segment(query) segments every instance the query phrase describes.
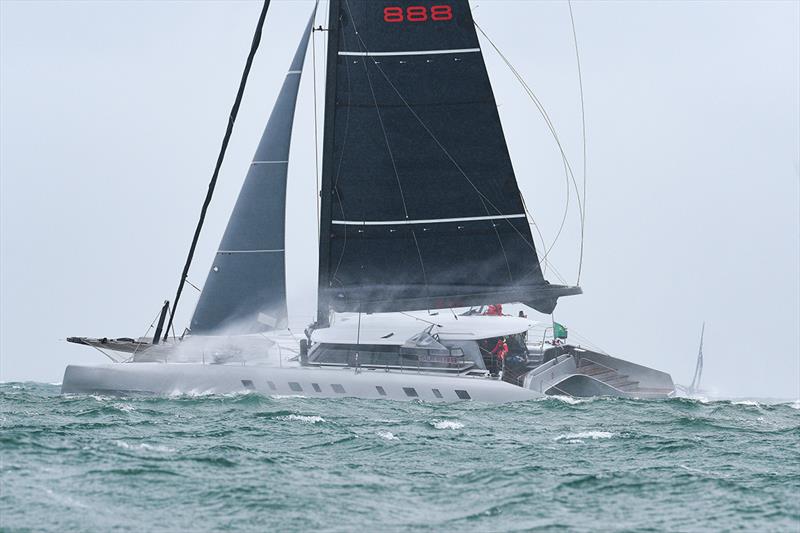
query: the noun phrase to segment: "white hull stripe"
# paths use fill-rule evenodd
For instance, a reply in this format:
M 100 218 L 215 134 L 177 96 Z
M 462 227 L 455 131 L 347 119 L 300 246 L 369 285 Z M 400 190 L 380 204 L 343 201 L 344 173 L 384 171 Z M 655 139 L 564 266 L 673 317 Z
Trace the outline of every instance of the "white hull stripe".
M 472 217 L 456 218 L 428 219 L 406 220 L 384 221 L 353 221 L 333 220 L 331 224 L 340 225 L 369 226 L 394 225 L 404 225 L 427 224 L 477 221 L 525 218 L 525 213 L 519 214 Z
M 251 164 L 286 164 L 289 162 L 287 161 L 279 161 L 275 160 L 277 161 L 252 161 Z
M 284 252 L 284 249 L 266 249 L 262 250 L 219 250 L 216 254 L 228 254 L 249 253 L 269 253 Z
M 410 51 L 386 52 L 365 52 L 343 51 L 339 51 L 337 55 L 344 56 L 368 56 L 372 57 L 395 56 L 431 55 L 433 55 L 467 53 L 477 53 L 481 51 L 480 48 L 471 48 L 467 49 L 446 49 L 432 50 Z

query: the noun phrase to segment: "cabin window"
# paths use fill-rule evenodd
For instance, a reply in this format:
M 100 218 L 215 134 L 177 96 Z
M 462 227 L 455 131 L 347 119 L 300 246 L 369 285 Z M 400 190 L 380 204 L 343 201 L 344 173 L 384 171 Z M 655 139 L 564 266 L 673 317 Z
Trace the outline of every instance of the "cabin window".
M 343 394 L 346 392 L 345 391 L 344 387 L 340 384 L 332 384 L 331 386 L 333 390 L 336 393 Z
M 275 384 L 271 381 L 267 381 L 267 384 L 270 390 L 274 391 L 277 389 Z
M 414 387 L 404 387 L 403 389 L 406 395 L 410 397 L 418 397 L 418 394 Z
M 300 384 L 296 382 L 289 382 L 289 386 L 292 391 L 298 392 L 302 392 L 302 388 Z
M 476 341 L 450 341 L 447 346 L 439 344 L 440 349 L 412 348 L 402 348 L 398 345 L 372 345 L 318 344 L 309 352 L 309 362 L 318 364 L 352 366 L 430 368 L 463 369 L 473 366 L 484 370 L 484 365 Z
M 241 380 L 242 384 L 246 389 L 250 390 L 254 390 L 255 388 L 252 380 Z
M 466 400 L 471 398 L 470 394 L 465 390 L 455 390 L 455 392 L 458 397 L 458 398 Z
M 322 392 L 320 385 L 316 383 L 312 383 L 312 386 L 315 392 Z
M 435 397 L 438 398 L 443 398 L 443 396 L 441 392 L 437 389 L 433 388 L 432 391 Z
M 383 386 L 376 386 L 376 389 L 379 395 L 382 396 L 386 396 L 387 394 Z

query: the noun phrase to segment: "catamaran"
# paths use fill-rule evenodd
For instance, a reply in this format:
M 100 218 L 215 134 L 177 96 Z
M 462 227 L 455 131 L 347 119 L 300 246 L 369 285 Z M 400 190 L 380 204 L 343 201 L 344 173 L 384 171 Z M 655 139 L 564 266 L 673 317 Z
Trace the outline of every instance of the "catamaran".
M 265 1 L 231 119 L 173 305 L 165 302 L 153 337 L 119 339 L 72 337 L 68 341 L 95 347 L 114 360 L 109 364 L 67 367 L 61 388 L 64 393 L 140 394 L 227 393 L 253 390 L 267 394 L 402 400 L 511 402 L 549 395 L 661 398 L 675 394 L 669 374 L 564 341 L 566 331 L 559 325 L 548 338 L 524 312 L 508 317 L 497 302 L 518 304 L 551 315 L 559 298 L 582 293 L 579 286 L 555 285 L 545 279 L 515 175 L 468 0 L 329 0 L 328 28 L 313 28 L 314 14 L 308 22 L 248 172 L 187 331 L 176 338 L 173 320 L 270 3 Z M 304 61 L 312 31 L 327 32 L 327 55 L 319 216 L 317 317 L 299 340 L 289 331 L 286 289 L 285 218 L 290 141 Z

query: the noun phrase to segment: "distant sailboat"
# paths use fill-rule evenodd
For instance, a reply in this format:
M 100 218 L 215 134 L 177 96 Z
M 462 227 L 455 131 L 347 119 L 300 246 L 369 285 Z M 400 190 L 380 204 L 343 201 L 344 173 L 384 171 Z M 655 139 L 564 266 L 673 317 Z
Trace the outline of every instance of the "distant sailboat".
M 429 7 L 414 1 L 330 0 L 321 190 L 317 318 L 300 342 L 286 335 L 285 236 L 286 189 L 290 139 L 301 73 L 313 23 L 309 21 L 241 191 L 185 337 L 159 343 L 160 325 L 153 340 L 70 338 L 74 342 L 134 354 L 127 363 L 66 368 L 63 392 L 155 393 L 254 390 L 270 393 L 396 399 L 510 401 L 550 394 L 585 396 L 667 397 L 675 392 L 670 375 L 577 346 L 527 338 L 533 322 L 525 318 L 452 311 L 502 302 L 519 302 L 543 313 L 552 314 L 560 297 L 582 293 L 580 287 L 551 284 L 544 279 L 467 0 L 453 0 Z M 298 356 L 292 361 L 266 358 L 257 365 L 239 352 L 258 352 L 261 338 L 278 347 L 293 345 Z M 184 273 L 185 278 L 199 231 L 199 225 Z M 449 315 L 430 313 L 435 309 L 449 309 Z
M 700 339 L 695 371 L 690 385 L 686 386 L 680 385 L 676 385 L 676 389 L 690 397 L 705 396 L 706 392 L 701 389 L 701 384 L 704 362 L 703 357 L 703 346 L 704 338 L 705 322 L 703 322 Z

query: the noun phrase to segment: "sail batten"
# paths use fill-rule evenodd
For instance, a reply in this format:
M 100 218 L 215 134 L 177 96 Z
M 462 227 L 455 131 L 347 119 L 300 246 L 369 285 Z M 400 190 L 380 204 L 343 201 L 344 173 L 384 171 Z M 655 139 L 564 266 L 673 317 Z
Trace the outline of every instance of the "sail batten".
M 192 334 L 220 334 L 233 335 L 257 333 L 285 327 L 287 322 L 285 271 L 285 218 L 289 152 L 294 116 L 302 70 L 314 18 L 312 14 L 298 47 L 249 169 L 191 321 Z
M 390 5 L 368 0 L 333 0 L 329 36 L 329 59 L 326 114 L 323 160 L 320 250 L 320 316 L 326 307 L 339 311 L 395 311 L 513 301 L 524 301 L 545 312 L 551 311 L 557 298 L 576 289 L 550 285 L 543 277 L 467 0 L 455 0 L 429 7 L 410 0 L 394 1 Z

